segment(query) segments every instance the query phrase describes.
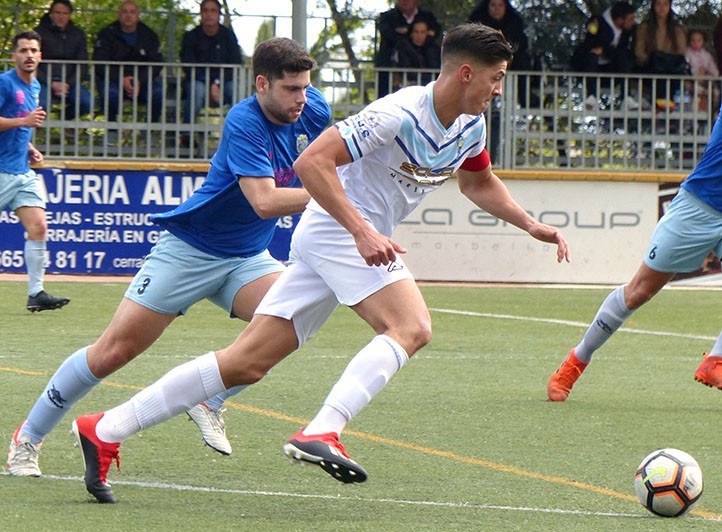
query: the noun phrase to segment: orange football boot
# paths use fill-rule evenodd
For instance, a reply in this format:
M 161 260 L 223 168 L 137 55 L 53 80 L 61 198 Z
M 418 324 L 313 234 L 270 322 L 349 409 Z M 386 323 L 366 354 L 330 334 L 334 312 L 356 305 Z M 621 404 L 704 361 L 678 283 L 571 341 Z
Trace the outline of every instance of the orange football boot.
M 580 361 L 575 355 L 575 351 L 573 348 L 569 355 L 557 370 L 551 377 L 547 388 L 548 397 L 550 401 L 561 402 L 566 400 L 575 382 L 583 372 L 588 364 Z
M 722 357 L 712 356 L 707 353 L 703 353 L 704 359 L 694 374 L 694 379 L 705 385 L 722 389 Z

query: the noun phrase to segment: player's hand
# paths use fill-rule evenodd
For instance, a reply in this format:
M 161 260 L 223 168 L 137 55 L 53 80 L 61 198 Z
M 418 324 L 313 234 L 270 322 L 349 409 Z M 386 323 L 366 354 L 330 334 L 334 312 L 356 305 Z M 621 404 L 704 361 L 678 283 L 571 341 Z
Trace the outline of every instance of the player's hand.
M 406 249 L 401 246 L 388 237 L 381 234 L 369 227 L 368 231 L 366 231 L 359 235 L 355 236 L 356 245 L 359 252 L 365 261 L 369 266 L 374 266 L 387 265 L 396 260 L 396 253 L 406 253 Z
M 32 111 L 24 117 L 24 127 L 39 127 L 46 118 L 46 112 L 42 107 L 38 107 Z
M 28 156 L 30 164 L 38 163 L 44 160 L 43 154 L 38 149 L 31 145 L 30 146 L 28 152 Z
M 565 261 L 570 263 L 570 253 L 568 244 L 558 228 L 548 225 L 540 223 L 535 223 L 529 230 L 529 234 L 536 239 L 544 242 L 556 244 L 557 246 L 557 261 L 560 262 Z

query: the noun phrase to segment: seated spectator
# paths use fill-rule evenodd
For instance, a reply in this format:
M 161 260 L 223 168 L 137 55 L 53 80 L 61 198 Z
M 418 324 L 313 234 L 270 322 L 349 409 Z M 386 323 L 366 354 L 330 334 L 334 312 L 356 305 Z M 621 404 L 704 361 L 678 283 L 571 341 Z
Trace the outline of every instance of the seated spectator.
M 515 46 L 514 58 L 509 66 L 508 71 L 527 71 L 532 69 L 531 57 L 529 51 L 529 41 L 525 31 L 525 23 L 522 16 L 517 9 L 512 6 L 509 0 L 480 0 L 469 16 L 468 21 L 481 23 L 487 26 L 500 30 L 507 40 Z M 518 101 L 523 107 L 528 107 L 527 96 L 527 76 L 519 76 L 517 85 L 518 91 Z
M 408 41 L 413 23 L 418 20 L 423 20 L 427 22 L 429 35 L 436 43 L 441 35 L 441 27 L 433 13 L 429 11 L 423 10 L 418 7 L 418 0 L 397 0 L 395 7 L 380 14 L 377 21 L 377 28 L 380 38 L 375 64 L 378 67 L 394 67 L 394 55 L 397 45 L 401 41 Z M 389 93 L 391 88 L 391 79 L 388 72 L 379 72 L 377 97 L 382 97 Z
M 429 32 L 429 27 L 427 22 L 423 20 L 418 20 L 413 23 L 410 36 L 410 40 L 402 40 L 397 43 L 395 53 L 397 67 L 410 69 L 439 69 L 441 62 L 441 47 L 435 43 Z M 435 79 L 435 75 L 431 73 L 423 73 L 418 76 L 411 74 L 407 74 L 409 83 L 405 85 L 426 84 Z
M 691 83 L 688 88 L 692 94 L 695 102 L 697 102 L 696 110 L 707 111 L 709 95 L 711 89 L 713 102 L 712 103 L 715 109 L 719 98 L 719 87 L 717 82 L 712 82 L 710 78 L 718 78 L 720 73 L 715 59 L 711 53 L 706 49 L 706 37 L 703 31 L 694 29 L 689 31 L 688 38 L 689 44 L 685 54 L 688 63 L 689 63 L 692 75 L 697 79 L 697 83 Z
M 631 73 L 634 65 L 634 57 L 631 47 L 633 31 L 636 24 L 635 17 L 635 8 L 627 2 L 622 1 L 616 3 L 599 15 L 595 15 L 587 21 L 585 37 L 576 48 L 569 64 L 574 71 L 592 73 Z M 587 98 L 586 105 L 589 109 L 597 107 L 597 90 L 598 80 L 594 78 L 587 78 L 586 89 Z M 628 108 L 638 107 L 637 103 L 628 98 L 627 103 Z M 622 85 L 622 79 L 616 83 Z
M 140 8 L 134 0 L 126 0 L 121 4 L 117 20 L 101 30 L 95 42 L 94 59 L 98 63 L 95 67 L 99 96 L 104 105 L 109 121 L 116 121 L 123 99 L 132 100 L 150 107 L 148 111 L 153 122 L 159 122 L 162 113 L 163 95 L 162 84 L 159 76 L 162 67 L 158 66 L 149 67 L 144 64 L 163 62 L 163 56 L 160 50 L 160 42 L 157 33 L 140 21 Z M 109 65 L 108 62 L 125 62 L 127 65 Z
M 242 52 L 235 35 L 231 29 L 220 24 L 221 6 L 219 0 L 203 0 L 200 6 L 201 24 L 183 35 L 180 58 L 183 63 L 198 63 L 207 65 L 222 64 L 242 64 L 243 60 Z M 233 69 L 227 68 L 187 67 L 185 71 L 183 111 L 183 117 L 185 124 L 194 122 L 206 100 L 211 106 L 232 105 L 234 86 Z M 187 144 L 188 140 L 186 136 L 182 141 Z
M 48 113 L 53 102 L 60 102 L 65 112 L 60 117 L 66 120 L 72 120 L 79 114 L 89 114 L 92 104 L 92 99 L 89 91 L 81 84 L 87 77 L 87 66 L 79 65 L 75 61 L 88 61 L 86 35 L 84 31 L 75 25 L 71 19 L 73 8 L 70 0 L 52 0 L 48 13 L 44 14 L 35 30 L 41 37 L 41 45 L 43 60 L 38 69 L 38 79 L 40 83 L 40 104 Z M 63 60 L 68 62 L 49 64 L 44 60 Z

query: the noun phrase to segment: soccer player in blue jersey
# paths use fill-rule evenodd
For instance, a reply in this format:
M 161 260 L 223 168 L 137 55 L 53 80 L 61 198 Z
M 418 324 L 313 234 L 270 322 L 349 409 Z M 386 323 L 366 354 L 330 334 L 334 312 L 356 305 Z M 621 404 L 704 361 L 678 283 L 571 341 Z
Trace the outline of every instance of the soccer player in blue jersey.
M 0 210 L 7 207 L 14 211 L 27 233 L 24 249 L 24 256 L 28 277 L 28 299 L 26 308 L 32 312 L 57 309 L 69 303 L 69 298 L 53 296 L 44 291 L 43 283 L 47 225 L 45 215 L 46 205 L 40 179 L 30 167 L 30 163 L 43 161 L 43 155 L 31 142 L 32 128 L 39 127 L 47 116 L 45 110 L 38 105 L 40 85 L 36 78 L 36 73 L 41 60 L 41 37 L 36 31 L 24 31 L 14 36 L 12 42 L 12 58 L 16 67 L 0 75 Z
M 641 264 L 632 279 L 609 294 L 602 304 L 579 344 L 574 347 L 550 379 L 547 390 L 550 401 L 565 401 L 575 383 L 589 364 L 593 355 L 623 324 L 636 310 L 650 300 L 679 272 L 690 272 L 698 270 L 711 251 L 722 257 L 722 122 L 718 116 L 702 158 L 694 170 L 681 184 L 680 190 L 656 226 Z M 702 362 L 694 374 L 696 380 L 708 386 L 722 389 L 722 331 L 708 354 L 704 353 Z
M 512 48 L 500 32 L 478 24 L 466 24 L 449 31 L 444 38 L 441 72 L 437 80 L 424 87 L 408 87 L 377 101 L 323 133 L 293 165 L 312 198 L 292 238 L 290 265 L 260 303 L 249 326 L 231 346 L 181 365 L 125 403 L 104 413 L 78 417 L 72 427 L 84 452 L 86 488 L 102 503 L 116 500 L 106 481 L 111 462 L 118 456 L 120 443 L 132 434 L 183 412 L 186 405 L 198 403 L 233 386 L 255 384 L 270 368 L 294 351 L 321 327 L 339 303 L 351 307 L 377 334 L 350 362 L 314 419 L 287 442 L 283 450 L 293 459 L 317 464 L 342 482 L 364 482 L 368 474 L 350 458 L 339 441 L 339 433 L 405 363 L 431 339 L 431 319 L 421 293 L 400 255 L 406 250 L 389 236 L 397 225 L 428 195 L 447 182 L 456 181 L 462 193 L 484 210 L 528 232 L 533 238 L 557 245 L 557 260 L 569 260 L 568 246 L 558 229 L 538 222 L 518 204 L 492 170 L 485 146 L 486 130 L 484 115 L 494 97 L 500 96 Z
M 199 300 L 208 299 L 235 317 L 249 321 L 260 300 L 285 267 L 267 252 L 278 217 L 302 211 L 310 197 L 301 186 L 292 166 L 301 151 L 324 130 L 330 119 L 330 109 L 321 93 L 310 85 L 310 73 L 315 63 L 303 47 L 291 39 L 275 38 L 260 44 L 252 57 L 257 93 L 234 106 L 226 117 L 220 145 L 212 160 L 204 184 L 184 203 L 172 211 L 151 218 L 166 230 L 131 283 L 110 324 L 96 342 L 75 352 L 60 366 L 33 407 L 26 421 L 20 424 L 11 441 L 7 469 L 14 476 L 40 476 L 38 457 L 41 443 L 72 406 L 104 378 L 121 368 L 153 344 L 174 319 Z M 188 405 L 189 414 L 201 430 L 205 442 L 223 455 L 231 453 L 220 412 L 224 400 L 240 390 L 236 387 Z

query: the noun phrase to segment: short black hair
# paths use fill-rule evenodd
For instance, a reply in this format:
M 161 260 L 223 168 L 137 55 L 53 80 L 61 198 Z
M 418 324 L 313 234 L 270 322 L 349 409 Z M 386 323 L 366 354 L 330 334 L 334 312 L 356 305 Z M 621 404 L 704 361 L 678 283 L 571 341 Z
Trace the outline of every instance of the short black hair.
M 32 30 L 26 30 L 15 35 L 12 39 L 11 45 L 11 49 L 14 53 L 16 51 L 19 40 L 23 39 L 30 40 L 36 40 L 41 45 L 41 37 L 36 31 Z
M 623 17 L 626 17 L 627 15 L 635 13 L 636 9 L 630 4 L 626 2 L 620 1 L 612 5 L 610 13 L 612 19 Z
M 453 28 L 445 34 L 442 44 L 442 67 L 448 59 L 458 57 L 468 61 L 474 61 L 486 65 L 492 65 L 503 61 L 512 62 L 515 47 L 504 36 L 501 31 L 479 23 L 466 23 Z
M 298 73 L 313 70 L 315 62 L 302 45 L 296 41 L 288 38 L 276 37 L 263 42 L 257 46 L 252 59 L 254 77 L 261 75 L 265 76 L 269 81 L 276 79 L 282 79 L 286 73 Z
M 72 14 L 73 8 L 72 4 L 70 0 L 52 0 L 48 10 L 50 12 L 56 4 L 60 4 L 66 6 Z
M 219 11 L 222 11 L 222 6 L 220 0 L 202 0 L 199 7 L 201 8 L 207 3 L 211 2 L 216 3 L 219 9 Z

